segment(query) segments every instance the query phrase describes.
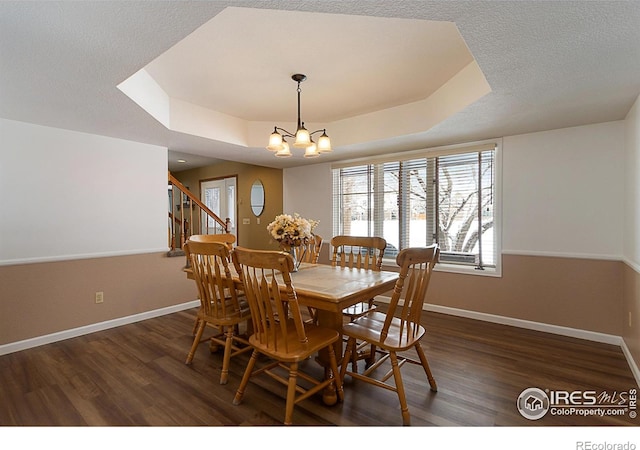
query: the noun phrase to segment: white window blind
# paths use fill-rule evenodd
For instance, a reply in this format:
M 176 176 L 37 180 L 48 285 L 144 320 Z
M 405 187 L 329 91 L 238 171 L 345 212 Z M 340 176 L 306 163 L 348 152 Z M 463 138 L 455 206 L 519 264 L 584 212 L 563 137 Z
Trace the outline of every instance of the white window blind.
M 347 165 L 333 168 L 334 234 L 373 236 L 385 237 L 388 244 L 384 257 L 394 257 L 400 249 L 410 247 L 425 246 L 437 242 L 441 249 L 441 263 L 469 266 L 479 270 L 496 267 L 497 255 L 497 239 L 494 215 L 495 209 L 495 145 L 485 145 L 451 152 L 393 161 L 386 157 L 374 163 Z

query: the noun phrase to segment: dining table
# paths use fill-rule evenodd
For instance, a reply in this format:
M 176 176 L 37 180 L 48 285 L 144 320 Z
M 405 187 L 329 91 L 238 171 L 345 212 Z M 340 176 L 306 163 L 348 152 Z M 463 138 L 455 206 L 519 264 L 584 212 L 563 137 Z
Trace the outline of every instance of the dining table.
M 295 290 L 299 304 L 315 308 L 317 312 L 317 321 L 318 325 L 336 330 L 340 335 L 340 339 L 334 344 L 339 363 L 343 353 L 343 345 L 342 332 L 343 318 L 342 309 L 386 293 L 393 289 L 399 276 L 399 272 L 387 271 L 375 271 L 364 269 L 357 269 L 323 264 L 301 263 L 297 271 L 291 273 L 292 284 Z M 320 352 L 317 361 L 326 368 L 328 367 L 328 355 L 324 352 Z M 242 282 L 231 265 L 232 276 L 238 290 L 242 290 Z M 332 404 L 334 400 L 330 393 L 325 393 L 323 398 L 326 404 Z M 190 268 L 184 268 L 188 278 L 193 279 L 193 274 Z

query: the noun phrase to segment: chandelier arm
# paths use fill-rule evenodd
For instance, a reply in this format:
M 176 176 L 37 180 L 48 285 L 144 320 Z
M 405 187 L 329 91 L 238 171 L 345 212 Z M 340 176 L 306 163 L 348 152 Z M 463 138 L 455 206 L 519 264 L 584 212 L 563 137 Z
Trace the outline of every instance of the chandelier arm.
M 288 130 L 278 127 L 274 127 L 275 129 L 283 132 L 283 136 L 286 137 L 290 137 L 295 138 L 295 135 L 288 131 Z
M 310 136 L 316 133 L 322 132 L 326 132 L 326 129 L 320 129 L 309 133 Z

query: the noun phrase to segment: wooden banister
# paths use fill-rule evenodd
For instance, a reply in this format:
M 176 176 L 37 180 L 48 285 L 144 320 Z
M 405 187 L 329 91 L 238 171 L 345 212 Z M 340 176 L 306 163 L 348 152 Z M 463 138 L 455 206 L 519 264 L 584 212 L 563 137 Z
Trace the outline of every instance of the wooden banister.
M 214 218 L 214 220 L 220 224 L 226 231 L 226 221 L 223 220 L 213 212 L 209 208 L 190 192 L 188 188 L 187 188 L 169 172 L 169 182 L 175 186 L 192 201 L 199 207 L 208 215 Z
M 185 186 L 168 171 L 168 183 L 179 191 L 180 210 L 180 214 L 174 214 L 173 209 L 175 202 L 173 192 L 171 196 L 171 209 L 169 212 L 169 241 L 170 253 L 174 254 L 177 250 L 181 250 L 184 243 L 191 233 L 192 230 L 201 228 L 200 221 L 202 220 L 208 223 L 210 217 L 215 222 L 214 231 L 224 233 L 228 233 L 231 229 L 230 219 L 223 220 L 212 211 L 203 203 Z M 185 197 L 187 198 L 190 206 L 188 214 L 185 214 L 183 203 Z M 197 208 L 198 211 L 194 214 L 193 208 Z M 208 224 L 205 231 L 209 232 Z M 201 229 L 202 234 L 207 234 Z

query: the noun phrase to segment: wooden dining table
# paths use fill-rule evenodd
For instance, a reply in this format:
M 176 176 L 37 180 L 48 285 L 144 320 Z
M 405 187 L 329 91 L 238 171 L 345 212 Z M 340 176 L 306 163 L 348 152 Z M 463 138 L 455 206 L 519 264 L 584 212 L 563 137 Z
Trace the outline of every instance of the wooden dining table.
M 363 269 L 353 269 L 322 264 L 301 263 L 297 272 L 291 272 L 292 283 L 296 292 L 298 301 L 301 305 L 316 308 L 318 325 L 337 330 L 341 337 L 335 344 L 336 355 L 340 359 L 343 354 L 342 328 L 343 320 L 342 309 L 386 293 L 392 290 L 399 276 L 398 272 L 386 271 L 375 271 Z M 318 356 L 318 362 L 326 368 L 328 364 L 328 356 L 321 352 Z M 232 265 L 232 275 L 238 289 L 242 290 L 242 284 Z M 330 405 L 333 401 L 329 393 L 323 400 Z M 193 279 L 193 275 L 190 269 L 186 268 L 187 277 Z
M 351 269 L 322 264 L 301 263 L 298 271 L 291 273 L 292 283 L 297 295 L 298 301 L 301 305 L 315 308 L 318 313 L 318 325 L 334 329 L 341 334 L 343 320 L 342 309 L 386 293 L 392 290 L 399 276 L 398 272 L 386 271 L 374 271 L 362 269 Z M 232 275 L 238 289 L 242 290 L 242 284 L 232 265 L 231 267 Z M 184 268 L 188 278 L 193 279 L 193 274 L 190 268 Z M 340 347 L 338 354 L 343 354 Z

